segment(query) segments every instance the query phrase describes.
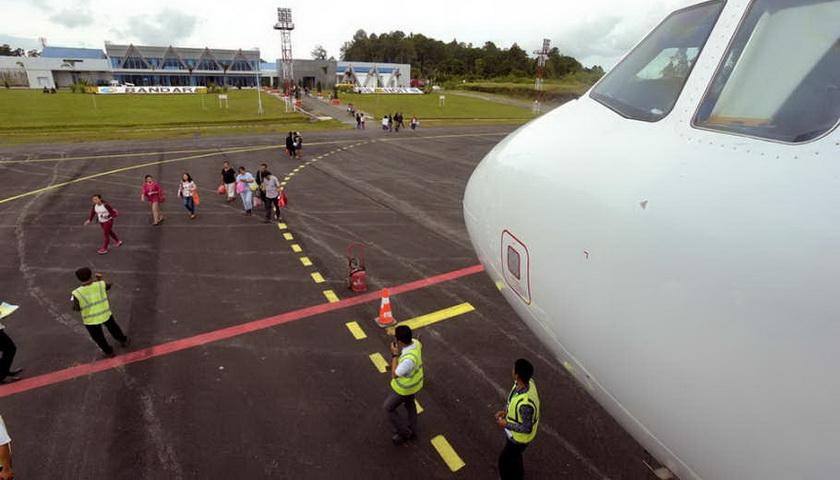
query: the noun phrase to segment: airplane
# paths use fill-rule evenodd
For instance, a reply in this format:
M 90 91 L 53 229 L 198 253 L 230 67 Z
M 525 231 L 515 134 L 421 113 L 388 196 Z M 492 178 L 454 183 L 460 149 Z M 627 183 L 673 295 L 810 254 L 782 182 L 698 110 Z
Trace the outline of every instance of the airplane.
M 694 4 L 671 13 L 583 96 L 543 115 L 509 135 L 482 159 L 468 182 L 463 201 L 465 220 L 475 252 L 506 300 L 572 376 L 661 464 L 655 473 L 687 479 L 829 479 L 840 474 L 840 220 L 840 0 L 715 0 Z

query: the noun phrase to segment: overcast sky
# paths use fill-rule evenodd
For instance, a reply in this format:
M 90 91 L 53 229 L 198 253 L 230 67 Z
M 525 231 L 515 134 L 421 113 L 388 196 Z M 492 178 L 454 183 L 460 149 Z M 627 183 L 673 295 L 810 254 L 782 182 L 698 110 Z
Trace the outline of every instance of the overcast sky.
M 291 0 L 257 0 L 237 1 L 180 0 L 176 2 L 165 0 L 122 1 L 104 0 L 0 0 L 0 42 L 27 49 L 39 48 L 38 37 L 45 37 L 49 46 L 104 48 L 105 41 L 126 44 L 243 49 L 259 48 L 264 59 L 274 61 L 280 54 L 280 34 L 273 29 L 277 7 L 291 7 L 296 28 L 292 33 L 293 58 L 311 58 L 311 50 L 320 43 L 330 55 L 340 59 L 340 47 L 359 29 L 378 34 L 398 30 L 417 33 L 448 42 L 454 39 L 479 46 L 490 40 L 503 49 L 516 43 L 528 52 L 538 49 L 545 37 L 563 53 L 574 56 L 587 66 L 598 64 L 608 68 L 671 11 L 700 0 L 609 0 L 518 2 L 492 0 L 474 1 L 421 0 L 416 2 L 379 0 L 358 2 L 348 1 L 326 2 Z

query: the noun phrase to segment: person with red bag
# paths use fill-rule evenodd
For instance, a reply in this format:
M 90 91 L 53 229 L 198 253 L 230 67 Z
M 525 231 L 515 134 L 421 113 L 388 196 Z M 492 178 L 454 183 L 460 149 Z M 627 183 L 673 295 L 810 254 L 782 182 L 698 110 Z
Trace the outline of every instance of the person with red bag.
M 92 198 L 93 205 L 90 211 L 89 217 L 83 224 L 88 225 L 96 218 L 103 231 L 104 240 L 102 248 L 97 251 L 98 254 L 104 254 L 108 253 L 108 249 L 111 237 L 115 240 L 114 247 L 120 247 L 123 243 L 113 230 L 114 219 L 118 216 L 118 212 L 107 203 L 103 201 L 101 194 L 94 194 Z
M 197 188 L 190 174 L 185 172 L 182 177 L 178 191 L 178 195 L 182 200 L 185 207 L 189 213 L 190 219 L 196 219 L 195 208 L 199 203 L 198 198 Z
M 147 201 L 151 204 L 151 208 L 153 217 L 153 225 L 160 225 L 164 219 L 161 213 L 159 204 L 165 201 L 165 197 L 161 188 L 153 179 L 152 175 L 146 175 L 141 195 L 141 201 Z

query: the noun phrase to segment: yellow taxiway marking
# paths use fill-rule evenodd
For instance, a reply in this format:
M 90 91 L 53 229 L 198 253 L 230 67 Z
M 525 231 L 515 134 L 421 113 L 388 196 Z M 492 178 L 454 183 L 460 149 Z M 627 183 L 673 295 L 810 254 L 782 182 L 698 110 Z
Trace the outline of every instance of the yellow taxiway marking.
M 456 472 L 465 466 L 464 462 L 458 455 L 443 435 L 439 435 L 431 439 L 432 444 L 439 454 L 443 459 L 452 472 Z
M 415 403 L 417 414 L 419 414 L 423 412 L 424 410 L 417 400 L 415 398 Z
M 356 340 L 361 340 L 367 338 L 367 336 L 358 323 L 354 321 L 355 322 L 349 322 L 345 324 L 348 329 Z
M 501 291 L 502 290 L 506 287 L 505 286 L 504 281 L 500 280 L 495 282 L 497 289 Z
M 278 223 L 277 225 L 279 230 L 286 230 L 288 228 L 287 224 L 283 223 Z
M 395 325 L 387 329 L 388 335 L 393 335 L 395 328 L 400 325 L 407 325 L 413 330 L 426 326 L 469 312 L 476 310 L 470 303 L 463 303 L 458 305 L 407 320 L 399 322 Z
M 293 235 L 290 233 L 287 232 L 283 234 L 285 240 L 289 240 L 290 241 L 294 239 Z
M 304 267 L 305 266 L 312 266 L 313 264 L 311 260 L 308 257 L 304 256 L 299 258 L 301 259 L 300 260 Z
M 291 180 L 291 177 L 289 176 L 287 176 L 284 178 L 284 182 L 287 182 Z
M 369 355 L 369 358 L 380 373 L 385 373 L 389 365 L 380 353 L 374 353 Z
M 287 175 L 290 177 L 294 176 L 295 174 L 295 172 L 291 172 Z
M 325 280 L 322 275 L 318 272 L 314 272 L 310 274 L 312 278 L 315 283 L 323 283 L 326 281 Z
M 293 252 L 298 253 L 302 252 L 302 248 L 297 244 L 293 244 L 292 243 L 291 248 L 293 251 Z
M 331 290 L 327 290 L 323 291 L 324 295 L 330 303 L 335 303 L 339 302 L 339 299 L 337 295 Z
M 281 182 L 280 185 L 283 186 L 287 185 L 287 182 Z

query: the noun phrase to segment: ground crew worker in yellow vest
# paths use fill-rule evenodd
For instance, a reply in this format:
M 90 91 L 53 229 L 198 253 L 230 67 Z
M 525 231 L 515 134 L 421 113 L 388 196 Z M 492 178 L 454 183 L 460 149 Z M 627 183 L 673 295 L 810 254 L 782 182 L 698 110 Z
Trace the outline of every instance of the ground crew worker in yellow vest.
M 102 328 L 103 324 L 107 328 L 112 337 L 124 347 L 129 346 L 129 338 L 124 334 L 115 320 L 111 311 L 107 293 L 113 284 L 104 280 L 102 274 L 98 273 L 94 276 L 90 268 L 85 267 L 79 269 L 75 272 L 77 279 L 81 282 L 81 286 L 72 291 L 71 301 L 74 310 L 80 312 L 85 326 L 94 341 L 102 350 L 106 357 L 113 357 L 114 353 L 112 348 L 105 338 Z
M 412 340 L 412 333 L 410 327 L 401 324 L 395 328 L 395 341 L 391 344 L 392 361 L 390 366 L 392 391 L 386 399 L 384 405 L 393 428 L 394 433 L 391 439 L 397 444 L 401 444 L 415 437 L 417 425 L 417 413 L 415 399 L 415 395 L 423 386 L 424 376 L 422 358 L 422 346 L 418 340 Z M 404 405 L 407 413 L 407 425 L 396 410 L 400 405 Z
M 499 474 L 502 480 L 522 480 L 524 473 L 522 453 L 535 436 L 538 430 L 540 405 L 537 390 L 532 377 L 534 369 L 531 363 L 524 359 L 518 359 L 515 363 L 512 376 L 515 382 L 507 401 L 506 410 L 496 412 L 495 417 L 497 425 L 504 429 L 507 437 L 505 446 L 500 455 L 498 461 Z

